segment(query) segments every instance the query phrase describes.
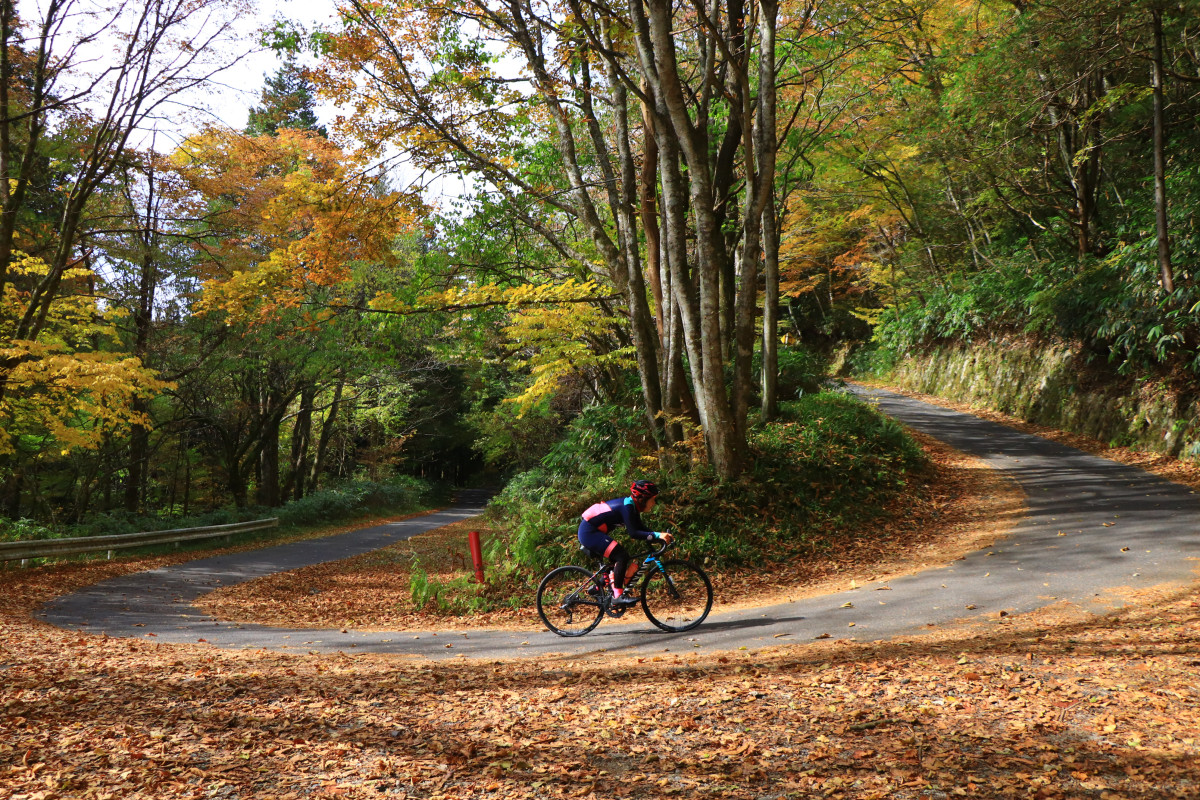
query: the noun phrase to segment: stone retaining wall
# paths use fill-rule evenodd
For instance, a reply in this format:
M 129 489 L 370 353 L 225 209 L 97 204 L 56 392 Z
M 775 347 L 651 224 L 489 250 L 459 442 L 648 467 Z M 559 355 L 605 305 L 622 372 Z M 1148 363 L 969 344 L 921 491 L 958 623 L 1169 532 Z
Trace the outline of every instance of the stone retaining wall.
M 1089 436 L 1104 442 L 1186 458 L 1200 459 L 1200 396 L 1180 396 L 1163 385 L 1149 382 L 1130 388 L 1124 379 L 1117 391 L 1104 391 L 1105 376 L 1084 364 L 1076 347 L 1068 345 L 1037 345 L 1013 340 L 937 347 L 904 359 L 889 378 L 896 384 L 915 391 L 988 407 L 1032 422 Z

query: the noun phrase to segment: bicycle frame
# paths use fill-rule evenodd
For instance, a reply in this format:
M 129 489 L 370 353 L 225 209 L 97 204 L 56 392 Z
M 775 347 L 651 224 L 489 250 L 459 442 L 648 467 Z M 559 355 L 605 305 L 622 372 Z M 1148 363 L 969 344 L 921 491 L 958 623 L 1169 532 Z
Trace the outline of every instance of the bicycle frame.
M 595 557 L 600 566 L 591 575 L 589 589 L 594 587 L 600 590 L 598 598 L 605 613 L 612 617 L 621 617 L 630 607 L 613 608 L 611 590 L 604 578 L 605 574 L 612 574 L 613 566 L 603 558 Z M 634 560 L 641 559 L 641 564 L 632 578 L 639 579 L 643 587 L 654 570 L 663 574 L 674 594 L 674 583 L 664 568 L 660 557 L 670 545 L 665 544 L 659 548 L 638 555 Z M 625 588 L 627 592 L 632 586 L 627 579 Z M 578 592 L 571 594 L 572 599 Z
M 582 636 L 594 628 L 605 616 L 618 618 L 639 603 L 651 623 L 664 631 L 677 632 L 692 629 L 707 617 L 713 598 L 711 582 L 702 569 L 686 560 L 670 560 L 661 558 L 673 543 L 665 542 L 661 546 L 637 554 L 631 561 L 638 566 L 625 588 L 634 602 L 616 604 L 611 591 L 612 564 L 593 553 L 596 566 L 592 569 L 578 565 L 562 566 L 548 573 L 539 585 L 537 595 L 538 614 L 549 629 L 562 636 Z M 694 602 L 693 606 L 674 606 L 679 601 Z M 677 582 L 684 575 L 685 589 Z M 635 597 L 634 584 L 641 597 Z

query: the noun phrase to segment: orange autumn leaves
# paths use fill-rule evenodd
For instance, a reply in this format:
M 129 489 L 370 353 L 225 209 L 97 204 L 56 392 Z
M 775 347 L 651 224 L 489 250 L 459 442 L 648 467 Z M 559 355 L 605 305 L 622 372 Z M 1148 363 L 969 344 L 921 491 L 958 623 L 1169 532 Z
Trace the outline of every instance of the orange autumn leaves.
M 325 306 L 351 283 L 355 264 L 387 266 L 394 260 L 392 245 L 397 235 L 416 226 L 422 211 L 421 201 L 414 194 L 389 190 L 382 176 L 363 161 L 316 133 L 282 128 L 278 134 L 254 137 L 211 128 L 191 140 L 174 155 L 175 166 L 194 192 L 203 236 L 198 245 L 206 257 L 204 291 L 196 309 L 203 312 L 221 311 L 231 317 L 251 321 L 269 318 L 283 309 L 304 308 L 314 319 L 324 312 L 312 306 Z

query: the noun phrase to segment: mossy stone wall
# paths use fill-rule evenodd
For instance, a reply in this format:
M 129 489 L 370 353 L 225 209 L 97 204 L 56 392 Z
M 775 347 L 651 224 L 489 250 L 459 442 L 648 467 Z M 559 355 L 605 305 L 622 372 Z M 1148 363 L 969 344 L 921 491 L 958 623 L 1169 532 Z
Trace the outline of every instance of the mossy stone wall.
M 1036 423 L 1082 434 L 1110 444 L 1200 460 L 1200 397 L 1183 395 L 1159 383 L 1145 382 L 1131 386 L 1129 380 L 1119 380 L 1087 366 L 1074 345 L 1033 344 L 1023 341 L 998 341 L 942 346 L 904 358 L 890 377 L 893 382 L 911 390 L 987 407 Z

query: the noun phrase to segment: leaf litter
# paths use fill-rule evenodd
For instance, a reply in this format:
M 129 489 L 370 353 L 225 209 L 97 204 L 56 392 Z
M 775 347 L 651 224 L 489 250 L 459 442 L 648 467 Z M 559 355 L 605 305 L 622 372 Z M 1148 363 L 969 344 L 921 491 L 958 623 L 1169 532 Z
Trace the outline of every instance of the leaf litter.
M 1019 489 L 976 460 L 921 434 L 913 433 L 934 463 L 933 478 L 916 493 L 903 498 L 869 532 L 845 531 L 797 558 L 762 569 L 735 569 L 712 563 L 704 565 L 712 577 L 720 610 L 729 611 L 831 593 L 945 564 L 1003 538 L 1023 511 L 1023 496 Z M 432 604 L 418 609 L 413 601 L 411 583 L 414 565 L 445 586 L 471 571 L 467 539 L 469 530 L 479 530 L 485 542 L 498 533 L 480 520 L 467 520 L 352 559 L 316 565 L 223 588 L 202 597 L 198 604 L 206 613 L 225 619 L 281 627 L 317 627 L 367 630 L 457 628 L 544 630 L 531 601 L 539 576 L 488 586 L 484 593 L 494 610 L 466 614 L 447 612 Z
M 993 616 L 891 642 L 805 641 L 703 656 L 668 651 L 656 656 L 432 661 L 402 656 L 274 653 L 79 635 L 36 621 L 36 607 L 53 596 L 123 572 L 169 563 L 164 557 L 0 572 L 0 797 L 24 800 L 63 798 L 528 798 L 534 797 L 921 798 L 1193 798 L 1200 795 L 1197 742 L 1200 725 L 1200 586 L 1165 587 L 1120 597 L 1121 609 L 1060 604 L 1031 614 Z M 847 583 L 890 574 L 852 564 L 816 578 Z M 734 581 L 721 583 L 721 594 L 750 601 Z M 954 548 L 927 543 L 921 562 Z

